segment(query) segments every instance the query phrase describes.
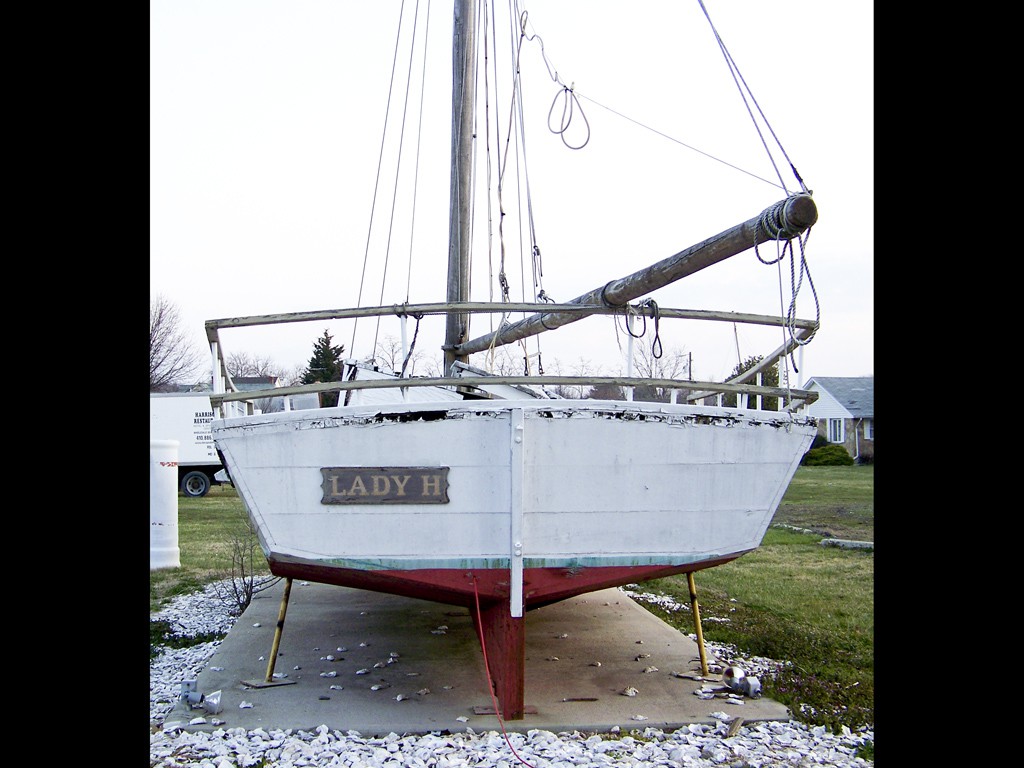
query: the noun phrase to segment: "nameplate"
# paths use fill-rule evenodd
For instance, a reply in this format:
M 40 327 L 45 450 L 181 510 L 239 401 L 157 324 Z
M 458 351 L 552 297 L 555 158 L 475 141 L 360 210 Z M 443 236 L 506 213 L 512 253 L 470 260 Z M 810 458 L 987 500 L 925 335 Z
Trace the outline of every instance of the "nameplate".
M 321 485 L 323 493 L 321 504 L 448 504 L 448 467 L 326 467 L 321 469 L 323 480 Z

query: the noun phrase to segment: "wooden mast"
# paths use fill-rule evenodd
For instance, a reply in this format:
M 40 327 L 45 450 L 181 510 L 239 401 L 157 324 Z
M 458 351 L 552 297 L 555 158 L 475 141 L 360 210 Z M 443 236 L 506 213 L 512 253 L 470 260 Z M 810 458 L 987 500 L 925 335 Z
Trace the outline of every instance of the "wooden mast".
M 476 0 L 457 0 L 454 5 L 453 36 L 453 77 L 449 243 L 447 294 L 448 302 L 464 302 L 469 300 L 469 254 L 471 243 L 472 163 L 474 111 Z M 444 350 L 444 374 L 450 373 L 452 362 L 468 360 L 468 353 L 455 353 L 454 348 L 468 338 L 468 314 L 448 313 Z
M 471 243 L 472 169 L 474 108 L 476 0 L 458 0 L 454 3 L 453 36 L 452 155 L 450 202 L 448 275 L 447 302 L 467 302 L 469 298 L 469 260 Z M 514 616 L 509 602 L 491 600 L 478 605 L 473 617 L 480 642 L 489 682 L 497 704 L 497 715 L 505 720 L 522 720 L 524 715 L 525 623 L 520 611 Z M 449 375 L 454 361 L 468 361 L 469 353 L 456 350 L 469 336 L 469 313 L 448 312 L 444 349 L 444 374 Z

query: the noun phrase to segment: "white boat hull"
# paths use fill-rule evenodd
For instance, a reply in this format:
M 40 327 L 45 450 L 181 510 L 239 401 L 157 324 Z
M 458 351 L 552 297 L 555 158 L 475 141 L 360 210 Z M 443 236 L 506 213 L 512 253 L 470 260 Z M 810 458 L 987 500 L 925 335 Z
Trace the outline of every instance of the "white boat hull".
M 287 412 L 221 420 L 213 425 L 213 437 L 256 529 L 273 573 L 470 605 L 476 599 L 509 601 L 511 615 L 583 592 L 725 563 L 757 547 L 816 430 L 814 420 L 792 414 L 661 403 L 581 400 L 501 400 L 378 405 Z M 437 493 L 445 480 L 444 496 L 416 496 L 425 489 Z

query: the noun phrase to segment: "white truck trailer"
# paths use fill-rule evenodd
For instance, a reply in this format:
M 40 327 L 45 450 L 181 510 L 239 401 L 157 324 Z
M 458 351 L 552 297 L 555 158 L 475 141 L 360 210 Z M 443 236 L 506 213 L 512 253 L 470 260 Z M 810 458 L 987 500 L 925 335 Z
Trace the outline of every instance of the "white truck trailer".
M 222 481 L 215 476 L 224 469 L 213 443 L 210 426 L 213 416 L 213 410 L 208 393 L 198 392 L 181 393 L 150 393 L 150 439 L 155 440 L 175 440 L 179 442 L 178 457 L 178 474 L 180 491 L 187 497 L 200 497 L 206 495 L 213 484 L 218 484 Z M 246 408 L 244 403 L 231 402 L 224 405 L 240 409 L 236 415 L 244 415 Z

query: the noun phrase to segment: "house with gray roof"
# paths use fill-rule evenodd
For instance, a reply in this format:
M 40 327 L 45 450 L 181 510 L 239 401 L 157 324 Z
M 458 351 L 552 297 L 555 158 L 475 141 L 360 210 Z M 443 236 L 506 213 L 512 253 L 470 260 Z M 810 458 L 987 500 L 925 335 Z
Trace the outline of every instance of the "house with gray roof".
M 284 381 L 279 377 L 272 375 L 263 375 L 261 376 L 232 376 L 232 382 L 235 388 L 240 392 L 264 390 L 281 387 Z M 278 412 L 284 410 L 283 397 L 272 397 L 270 398 L 262 398 L 254 401 L 254 406 L 264 413 Z
M 273 375 L 262 375 L 260 376 L 238 376 L 232 377 L 232 383 L 237 390 L 241 392 L 265 390 L 284 386 L 284 380 L 280 377 Z M 213 392 L 212 380 L 193 384 L 174 384 L 166 386 L 163 391 L 180 393 L 191 392 Z M 253 401 L 252 405 L 264 413 L 276 412 L 285 410 L 284 397 L 274 396 Z
M 869 463 L 873 461 L 874 445 L 873 376 L 858 377 L 813 377 L 804 385 L 804 389 L 818 392 L 819 398 L 807 408 L 806 412 L 818 419 L 818 432 L 831 443 L 843 445 L 858 463 Z

